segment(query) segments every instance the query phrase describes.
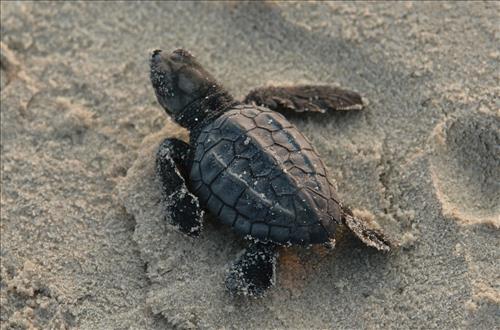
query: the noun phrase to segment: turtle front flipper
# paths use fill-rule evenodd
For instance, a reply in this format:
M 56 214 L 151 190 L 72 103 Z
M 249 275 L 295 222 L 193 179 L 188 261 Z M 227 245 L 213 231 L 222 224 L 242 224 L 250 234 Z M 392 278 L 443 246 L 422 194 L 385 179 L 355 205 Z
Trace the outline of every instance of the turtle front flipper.
M 315 112 L 324 113 L 328 111 L 335 111 L 362 110 L 364 106 L 361 96 L 355 92 L 342 89 L 335 87 L 323 85 L 297 85 L 299 86 L 266 87 L 258 88 L 251 91 L 245 98 L 244 103 L 253 103 L 264 106 L 276 111 L 282 112 L 286 112 L 291 110 L 297 112 Z
M 184 177 L 188 170 L 187 157 L 190 146 L 186 143 L 180 140 L 168 138 L 161 144 L 157 154 L 156 169 L 162 184 L 164 202 L 166 206 L 166 219 L 170 218 L 171 223 L 184 233 L 191 236 L 197 236 L 200 234 L 202 227 L 203 211 L 200 207 L 198 198 L 189 191 Z
M 254 242 L 245 251 L 234 263 L 231 267 L 225 283 L 228 290 L 233 294 L 240 294 L 252 296 L 260 296 L 275 283 L 275 265 L 277 256 L 276 245 L 269 243 Z
M 370 222 L 355 217 L 350 209 L 346 207 L 342 207 L 342 218 L 345 225 L 350 229 L 352 233 L 356 236 L 364 243 L 369 246 L 377 249 L 383 251 L 390 251 L 394 244 L 389 238 L 378 229 L 373 226 Z

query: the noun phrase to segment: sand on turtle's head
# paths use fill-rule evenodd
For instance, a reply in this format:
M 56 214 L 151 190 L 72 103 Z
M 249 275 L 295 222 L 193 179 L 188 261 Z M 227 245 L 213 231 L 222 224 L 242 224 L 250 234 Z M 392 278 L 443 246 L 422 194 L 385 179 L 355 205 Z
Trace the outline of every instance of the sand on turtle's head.
M 158 49 L 152 52 L 150 62 L 150 78 L 158 100 L 164 109 L 170 114 L 175 116 L 181 112 L 191 104 L 211 94 L 217 86 L 216 80 L 202 67 L 193 55 L 184 49 L 176 49 L 171 54 Z

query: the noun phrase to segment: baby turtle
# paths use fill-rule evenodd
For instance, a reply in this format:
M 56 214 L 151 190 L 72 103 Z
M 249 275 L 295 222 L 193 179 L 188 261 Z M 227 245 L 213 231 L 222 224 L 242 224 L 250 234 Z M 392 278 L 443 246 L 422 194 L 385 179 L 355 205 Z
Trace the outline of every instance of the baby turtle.
M 190 131 L 190 143 L 169 137 L 162 143 L 157 154 L 157 172 L 162 182 L 164 197 L 171 201 L 167 211 L 172 223 L 187 235 L 198 236 L 202 228 L 203 208 L 224 224 L 231 226 L 234 231 L 250 240 L 249 247 L 233 264 L 226 279 L 226 287 L 233 293 L 260 295 L 274 283 L 277 245 L 307 245 L 333 242 L 337 226 L 346 225 L 363 243 L 387 252 L 391 246 L 388 239 L 368 223 L 354 217 L 351 211 L 341 203 L 329 179 L 325 165 L 310 143 L 280 112 L 324 112 L 338 110 L 362 110 L 362 99 L 357 93 L 328 86 L 305 85 L 292 87 L 269 87 L 256 89 L 249 93 L 242 102 L 235 100 L 199 63 L 187 50 L 178 49 L 169 54 L 158 50 L 152 52 L 150 66 L 150 77 L 159 103 L 174 120 Z

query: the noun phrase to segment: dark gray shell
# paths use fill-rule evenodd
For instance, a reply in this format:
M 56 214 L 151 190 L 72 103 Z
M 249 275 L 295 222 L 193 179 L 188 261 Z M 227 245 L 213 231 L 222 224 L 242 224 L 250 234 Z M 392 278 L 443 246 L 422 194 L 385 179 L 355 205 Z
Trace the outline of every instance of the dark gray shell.
M 280 114 L 261 107 L 241 105 L 225 113 L 203 129 L 195 145 L 194 159 L 190 175 L 193 192 L 199 197 L 201 203 L 223 223 L 232 226 L 235 231 L 244 236 L 249 234 L 253 237 L 278 243 L 307 244 L 323 243 L 333 236 L 336 225 L 340 220 L 340 207 L 334 189 L 326 177 L 325 166 L 311 145 L 301 133 Z

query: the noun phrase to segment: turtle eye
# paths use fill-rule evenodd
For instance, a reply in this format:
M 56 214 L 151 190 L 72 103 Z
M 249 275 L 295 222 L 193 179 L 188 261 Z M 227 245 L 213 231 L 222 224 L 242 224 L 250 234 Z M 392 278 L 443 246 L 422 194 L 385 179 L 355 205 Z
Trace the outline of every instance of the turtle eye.
M 170 57 L 171 59 L 172 60 L 178 62 L 191 58 L 192 56 L 189 52 L 183 49 L 176 49 L 178 50 L 174 50 Z

